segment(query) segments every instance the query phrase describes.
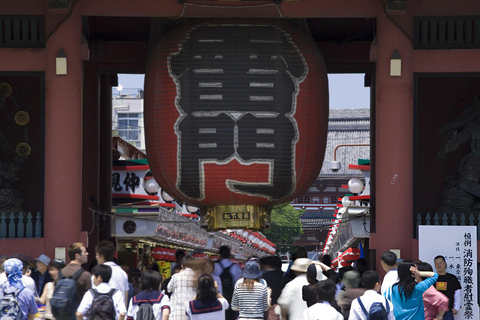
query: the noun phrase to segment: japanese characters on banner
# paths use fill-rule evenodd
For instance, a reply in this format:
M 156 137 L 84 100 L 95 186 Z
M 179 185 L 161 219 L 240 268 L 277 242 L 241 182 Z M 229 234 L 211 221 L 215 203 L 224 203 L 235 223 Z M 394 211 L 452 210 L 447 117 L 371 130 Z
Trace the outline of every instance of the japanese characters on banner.
M 148 194 L 143 187 L 144 178 L 149 169 L 148 165 L 145 166 L 117 168 L 114 168 L 112 174 L 112 194 L 132 194 L 148 196 Z
M 461 284 L 462 290 L 461 298 L 462 297 L 460 312 L 455 317 L 456 320 L 467 320 L 471 319 L 475 320 L 479 319 L 477 271 L 477 233 L 476 226 L 419 226 L 419 259 L 432 265 L 435 271 L 434 262 L 435 256 L 440 255 L 445 257 L 447 265 L 447 272 L 456 276 Z

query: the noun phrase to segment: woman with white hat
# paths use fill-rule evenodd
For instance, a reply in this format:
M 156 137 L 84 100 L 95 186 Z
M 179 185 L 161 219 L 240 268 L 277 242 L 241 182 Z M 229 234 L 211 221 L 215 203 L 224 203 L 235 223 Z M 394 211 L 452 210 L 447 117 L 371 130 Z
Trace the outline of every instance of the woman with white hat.
M 245 268 L 243 272 L 243 282 L 237 282 L 235 286 L 231 304 L 232 310 L 239 311 L 239 320 L 256 319 L 264 319 L 264 313 L 269 310 L 267 287 L 260 283 L 261 273 L 259 265 L 256 261 L 249 261 L 245 263 Z
M 303 312 L 307 309 L 307 305 L 302 296 L 302 287 L 309 284 L 306 277 L 308 266 L 311 262 L 311 260 L 307 258 L 297 258 L 290 269 L 295 273 L 296 276 L 293 280 L 286 284 L 280 296 L 277 301 L 282 310 L 282 318 L 288 318 L 290 320 L 303 320 Z

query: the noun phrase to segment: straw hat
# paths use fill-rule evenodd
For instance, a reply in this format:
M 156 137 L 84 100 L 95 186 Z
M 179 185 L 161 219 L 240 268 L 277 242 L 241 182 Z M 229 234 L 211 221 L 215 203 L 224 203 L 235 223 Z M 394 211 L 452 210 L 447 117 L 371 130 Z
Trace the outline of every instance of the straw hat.
M 311 260 L 307 258 L 299 258 L 295 260 L 291 268 L 291 270 L 299 272 L 303 272 L 306 273 L 307 271 L 308 266 L 311 262 Z

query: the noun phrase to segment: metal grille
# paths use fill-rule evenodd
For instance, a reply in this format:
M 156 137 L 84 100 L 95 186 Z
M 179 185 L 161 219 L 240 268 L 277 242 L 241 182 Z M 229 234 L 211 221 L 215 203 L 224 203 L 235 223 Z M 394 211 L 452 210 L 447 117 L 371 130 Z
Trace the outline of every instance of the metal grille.
M 476 115 L 475 100 L 480 94 L 480 74 L 431 75 L 416 75 L 416 118 L 415 163 L 416 168 L 415 181 L 415 219 L 425 222 L 428 212 L 432 218 L 437 212 L 440 217 L 446 216 L 449 224 L 458 224 L 462 213 L 467 217 L 472 213 L 476 219 L 480 211 L 476 204 L 479 198 L 464 190 L 475 190 L 476 186 L 480 184 L 480 164 L 480 158 L 475 156 L 478 141 L 477 133 L 480 128 L 480 118 Z
M 449 49 L 472 48 L 480 48 L 480 16 L 453 16 L 449 17 L 415 17 L 415 49 Z
M 0 195 L 4 195 L 0 202 L 1 209 L 0 213 L 5 212 L 8 220 L 10 212 L 16 213 L 23 211 L 25 215 L 30 211 L 34 219 L 37 213 L 43 214 L 44 193 L 44 83 L 43 73 L 0 73 Z M 5 169 L 15 165 L 14 173 Z
M 44 16 L 24 16 L 0 15 L 0 47 L 7 48 L 40 48 L 44 47 L 45 33 L 44 20 Z

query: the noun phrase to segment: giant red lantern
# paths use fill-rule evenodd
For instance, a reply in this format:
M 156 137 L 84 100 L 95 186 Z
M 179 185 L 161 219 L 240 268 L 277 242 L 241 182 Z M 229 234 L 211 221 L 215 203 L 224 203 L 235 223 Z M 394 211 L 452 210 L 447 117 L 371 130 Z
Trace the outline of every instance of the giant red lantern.
M 147 152 L 151 171 L 164 190 L 174 196 L 203 209 L 209 229 L 232 228 L 264 229 L 270 206 L 289 201 L 310 187 L 317 176 L 323 162 L 328 122 L 328 92 L 327 77 L 323 59 L 310 35 L 284 20 L 243 20 L 239 21 L 197 20 L 183 23 L 171 29 L 151 50 L 147 66 L 145 85 L 145 124 Z

